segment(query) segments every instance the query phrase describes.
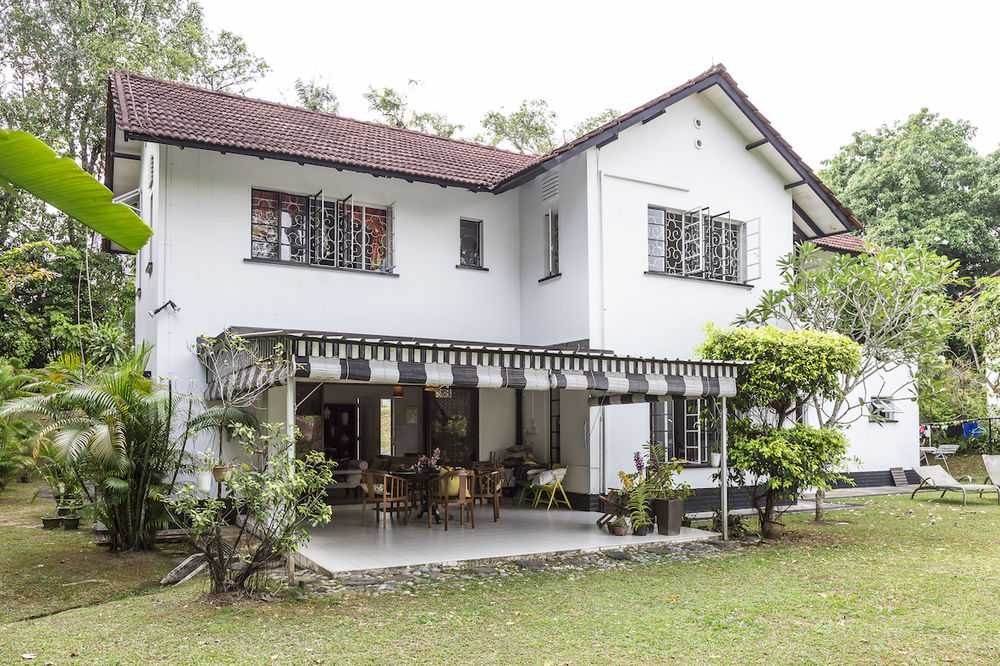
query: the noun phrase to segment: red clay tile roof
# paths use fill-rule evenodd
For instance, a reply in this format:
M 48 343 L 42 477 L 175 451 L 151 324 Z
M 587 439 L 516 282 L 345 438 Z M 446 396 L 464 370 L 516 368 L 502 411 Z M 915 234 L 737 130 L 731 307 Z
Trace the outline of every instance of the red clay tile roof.
M 818 238 L 810 239 L 812 242 L 821 247 L 837 251 L 859 253 L 864 251 L 864 242 L 861 238 L 849 233 L 842 233 Z
M 119 71 L 111 74 L 110 99 L 118 129 L 141 137 L 180 142 L 210 148 L 229 148 L 233 151 L 329 165 L 340 165 L 432 182 L 442 181 L 475 189 L 488 189 L 511 173 L 537 161 L 538 157 L 304 109 Z
M 639 122 L 643 113 L 709 79 L 724 81 L 803 170 L 854 229 L 862 229 L 860 224 L 753 105 L 720 63 L 664 94 L 606 124 L 540 157 L 511 152 L 491 147 L 348 118 L 119 71 L 110 73 L 109 100 L 119 129 L 142 138 L 289 160 L 367 171 L 380 175 L 464 186 L 474 190 L 503 191 L 509 185 L 542 169 L 545 162 L 585 148 L 607 131 Z

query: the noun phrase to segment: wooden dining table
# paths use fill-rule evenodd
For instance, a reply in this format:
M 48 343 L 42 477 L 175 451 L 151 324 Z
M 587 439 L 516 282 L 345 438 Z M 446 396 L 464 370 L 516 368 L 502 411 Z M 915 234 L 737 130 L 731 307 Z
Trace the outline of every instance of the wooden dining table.
M 421 519 L 429 509 L 430 483 L 441 476 L 439 471 L 398 470 L 390 473 L 405 479 L 409 482 L 411 501 L 411 505 L 420 504 L 420 509 L 415 519 Z M 435 506 L 433 516 L 436 524 L 441 524 L 441 518 Z

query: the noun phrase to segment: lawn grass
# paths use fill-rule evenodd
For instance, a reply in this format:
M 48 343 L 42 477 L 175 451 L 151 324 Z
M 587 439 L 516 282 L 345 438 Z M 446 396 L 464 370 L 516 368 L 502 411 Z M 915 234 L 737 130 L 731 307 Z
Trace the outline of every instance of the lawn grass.
M 982 483 L 987 474 L 980 454 L 963 453 L 949 457 L 947 463 L 952 475 L 956 480 L 966 476 L 971 476 L 974 483 Z M 932 461 L 933 465 L 942 463 Z
M 733 557 L 604 571 L 532 573 L 523 578 L 497 578 L 413 587 L 412 597 L 398 593 L 216 607 L 204 601 L 205 583 L 200 582 L 0 627 L 0 663 L 18 662 L 20 653 L 37 653 L 37 663 L 322 664 L 718 663 L 765 664 L 1000 663 L 1000 622 L 993 607 L 1000 594 L 1000 506 L 974 497 L 964 511 L 959 500 L 926 495 L 911 500 L 904 496 L 873 498 L 865 508 L 829 512 L 827 525 L 816 525 L 803 515 L 786 517 L 791 536 L 774 545 L 749 547 Z
M 95 545 L 92 532 L 82 519 L 79 531 L 41 530 L 41 517 L 55 514 L 53 499 L 40 497 L 32 504 L 30 500 L 38 488 L 37 483 L 25 484 L 13 482 L 0 495 L 0 625 L 25 618 L 39 616 L 66 609 L 102 602 L 136 593 L 156 585 L 165 573 L 176 566 L 172 557 L 161 552 L 113 556 Z

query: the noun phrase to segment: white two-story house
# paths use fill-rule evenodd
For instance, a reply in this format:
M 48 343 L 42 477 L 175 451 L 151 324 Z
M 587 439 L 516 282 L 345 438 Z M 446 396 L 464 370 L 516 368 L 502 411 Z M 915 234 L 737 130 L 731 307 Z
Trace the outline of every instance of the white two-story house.
M 205 391 L 207 378 L 192 350 L 199 338 L 233 330 L 264 345 L 284 344 L 294 358 L 288 370 L 268 375 L 267 414 L 271 421 L 299 420 L 306 445 L 321 448 L 335 459 L 365 459 L 377 454 L 412 455 L 440 448 L 451 462 L 504 458 L 509 447 L 528 447 L 537 462 L 568 465 L 565 486 L 577 508 L 590 508 L 648 440 L 663 441 L 671 456 L 686 461 L 685 480 L 698 489 L 691 506 L 705 506 L 719 495 L 709 461 L 719 438 L 717 413 L 722 399 L 733 395 L 738 365 L 696 359 L 706 321 L 724 326 L 753 304 L 762 290 L 778 286 L 777 260 L 802 239 L 818 239 L 833 250 L 852 250 L 859 224 L 750 102 L 723 67 L 718 65 L 682 85 L 540 158 L 121 72 L 110 76 L 108 104 L 108 184 L 118 196 L 135 190 L 142 216 L 155 233 L 136 261 L 136 338 L 155 344 L 150 371 L 184 390 Z M 902 401 L 893 408 L 893 423 L 857 422 L 850 430 L 855 477 L 861 482 L 888 483 L 888 469 L 916 464 L 916 406 Z

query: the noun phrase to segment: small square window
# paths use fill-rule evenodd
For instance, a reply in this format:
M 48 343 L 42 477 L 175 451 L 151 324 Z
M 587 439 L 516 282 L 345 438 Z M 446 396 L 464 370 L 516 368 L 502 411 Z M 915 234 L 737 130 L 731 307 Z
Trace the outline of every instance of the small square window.
M 482 268 L 482 221 L 478 220 L 460 219 L 460 265 L 465 266 Z
M 893 398 L 874 397 L 869 404 L 870 413 L 869 416 L 869 421 L 874 422 L 897 422 L 899 411 Z

